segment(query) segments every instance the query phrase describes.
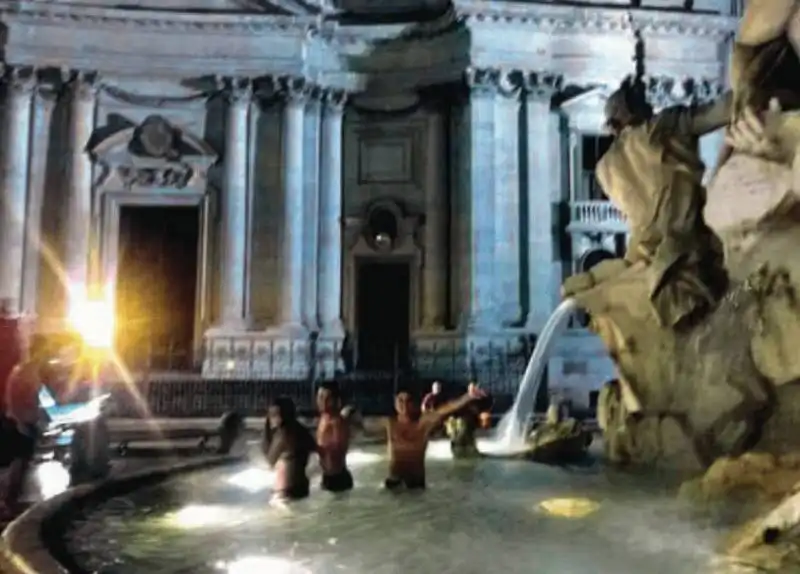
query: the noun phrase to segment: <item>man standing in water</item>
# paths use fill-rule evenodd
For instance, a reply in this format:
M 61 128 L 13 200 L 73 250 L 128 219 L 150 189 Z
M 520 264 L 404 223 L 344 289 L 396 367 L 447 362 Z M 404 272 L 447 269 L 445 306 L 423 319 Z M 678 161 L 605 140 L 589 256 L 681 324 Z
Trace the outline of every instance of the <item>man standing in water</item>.
M 466 394 L 458 399 L 443 405 L 434 411 L 420 414 L 419 409 L 408 392 L 402 391 L 395 398 L 396 418 L 386 420 L 388 453 L 389 457 L 389 475 L 384 484 L 387 489 L 393 490 L 403 486 L 409 489 L 425 489 L 425 456 L 431 433 L 440 426 L 443 420 L 485 396 L 485 393 L 476 386 L 471 386 Z
M 322 469 L 322 489 L 332 492 L 344 492 L 353 489 L 353 478 L 347 467 L 346 459 L 350 440 L 350 433 L 349 422 L 342 414 L 341 396 L 339 386 L 335 382 L 322 384 L 317 393 L 317 405 L 320 416 L 316 436 L 320 465 Z

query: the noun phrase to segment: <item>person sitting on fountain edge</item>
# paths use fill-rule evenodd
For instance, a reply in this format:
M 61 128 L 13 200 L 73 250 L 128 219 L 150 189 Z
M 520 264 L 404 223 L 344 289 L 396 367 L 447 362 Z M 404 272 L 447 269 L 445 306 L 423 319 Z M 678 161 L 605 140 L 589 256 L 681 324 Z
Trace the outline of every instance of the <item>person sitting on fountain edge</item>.
M 316 436 L 318 451 L 322 473 L 322 489 L 332 492 L 344 492 L 353 489 L 353 478 L 347 467 L 346 459 L 350 440 L 350 432 L 349 423 L 343 415 L 339 385 L 334 382 L 322 384 L 318 390 L 316 399 L 320 416 Z
M 296 500 L 309 496 L 309 480 L 306 474 L 306 470 L 311 453 L 318 451 L 317 446 L 310 432 L 297 418 L 295 403 L 289 397 L 278 397 L 268 409 L 268 431 L 264 445 L 267 462 L 277 472 L 274 489 L 276 500 Z
M 432 412 L 422 413 L 408 392 L 400 391 L 395 398 L 396 417 L 386 421 L 387 441 L 389 460 L 389 476 L 385 481 L 384 486 L 391 490 L 404 486 L 409 489 L 425 489 L 425 456 L 431 433 L 440 426 L 443 420 L 464 408 L 471 403 L 484 397 L 485 393 L 474 385 L 463 397 L 447 403 Z

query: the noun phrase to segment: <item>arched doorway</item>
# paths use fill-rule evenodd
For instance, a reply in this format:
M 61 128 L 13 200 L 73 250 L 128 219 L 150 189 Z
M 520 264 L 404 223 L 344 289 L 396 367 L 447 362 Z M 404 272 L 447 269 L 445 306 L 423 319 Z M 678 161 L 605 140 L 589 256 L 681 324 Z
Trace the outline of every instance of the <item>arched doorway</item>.
M 597 248 L 586 252 L 581 258 L 579 262 L 579 267 L 581 272 L 587 272 L 603 261 L 617 258 L 613 253 L 605 249 Z M 590 320 L 588 313 L 581 311 L 576 314 L 576 320 L 583 328 L 588 327 Z

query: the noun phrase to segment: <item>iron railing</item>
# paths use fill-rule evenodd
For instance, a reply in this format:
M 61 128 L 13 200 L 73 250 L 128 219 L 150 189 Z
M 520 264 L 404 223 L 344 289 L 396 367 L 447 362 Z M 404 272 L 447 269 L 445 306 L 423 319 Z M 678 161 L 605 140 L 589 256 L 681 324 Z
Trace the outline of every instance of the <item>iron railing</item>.
M 279 396 L 287 396 L 293 399 L 301 412 L 313 410 L 315 392 L 321 379 L 315 376 L 316 369 L 312 369 L 308 380 L 294 381 L 218 378 L 203 378 L 198 371 L 175 371 L 150 369 L 155 362 L 150 358 L 137 365 L 125 365 L 131 374 L 126 382 L 120 378 L 111 383 L 115 416 L 125 417 L 217 417 L 228 411 L 235 410 L 247 416 L 263 416 L 269 403 Z M 436 352 L 436 372 L 430 370 L 431 358 L 412 348 L 410 367 L 380 371 L 367 371 L 356 369 L 336 376 L 346 401 L 367 415 L 385 415 L 392 413 L 394 397 L 400 389 L 407 390 L 420 397 L 435 379 L 442 382 L 446 395 L 454 396 L 462 392 L 469 381 L 475 380 L 494 395 L 496 411 L 507 408 L 516 392 L 533 345 L 526 345 L 513 356 L 507 345 L 490 345 L 471 351 L 476 356 L 470 361 L 465 358 L 462 351 L 452 351 L 448 357 L 441 349 Z M 159 356 L 168 356 L 171 345 L 159 350 Z

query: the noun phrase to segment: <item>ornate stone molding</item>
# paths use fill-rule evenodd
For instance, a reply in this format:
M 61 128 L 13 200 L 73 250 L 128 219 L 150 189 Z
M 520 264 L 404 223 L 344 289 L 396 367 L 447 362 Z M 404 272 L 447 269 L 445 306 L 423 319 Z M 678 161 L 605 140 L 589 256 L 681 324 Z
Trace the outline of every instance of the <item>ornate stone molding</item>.
M 594 7 L 578 10 L 572 6 L 514 3 L 487 2 L 480 0 L 453 0 L 454 9 L 460 19 L 468 25 L 486 23 L 494 25 L 525 26 L 535 32 L 554 33 L 587 33 L 632 32 L 636 28 L 646 35 L 666 35 L 712 37 L 721 41 L 736 29 L 737 19 L 733 17 L 686 12 L 673 12 L 636 9 L 623 9 Z
M 319 19 L 315 16 L 300 16 L 260 15 L 233 13 L 202 14 L 187 12 L 166 12 L 145 9 L 137 10 L 49 4 L 45 7 L 33 6 L 26 3 L 15 3 L 15 5 L 0 11 L 0 16 L 4 20 L 22 24 L 92 27 L 102 27 L 108 29 L 137 30 L 153 30 L 164 33 L 175 31 L 186 31 L 231 32 L 248 35 L 261 35 L 265 32 L 284 31 L 293 31 L 303 34 L 318 27 Z

